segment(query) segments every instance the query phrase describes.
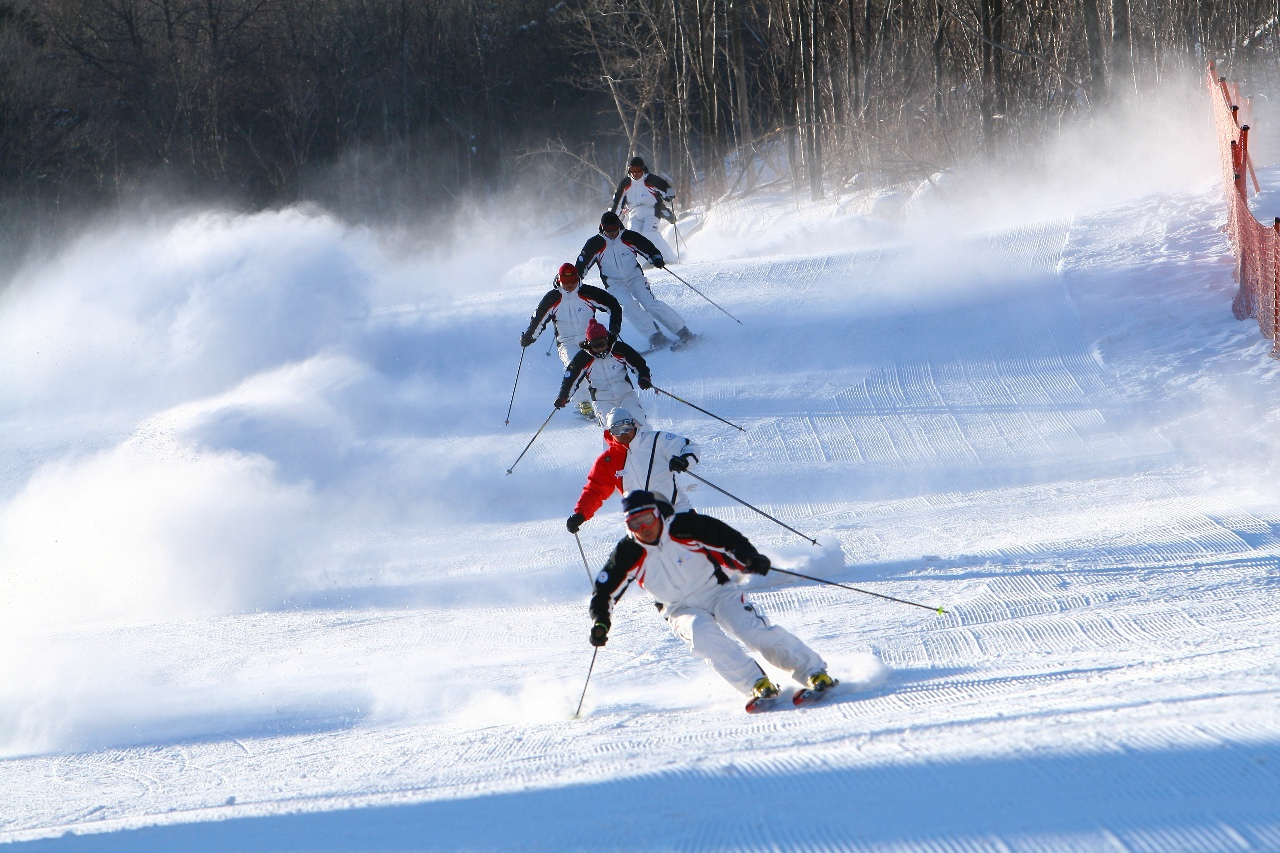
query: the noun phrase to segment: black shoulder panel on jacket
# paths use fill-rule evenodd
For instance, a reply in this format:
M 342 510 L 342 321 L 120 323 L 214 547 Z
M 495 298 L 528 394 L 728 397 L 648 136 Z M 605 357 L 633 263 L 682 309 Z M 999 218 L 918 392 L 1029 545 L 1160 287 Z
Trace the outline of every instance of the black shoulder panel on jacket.
M 540 301 L 531 319 L 528 327 L 525 333 L 532 334 L 537 326 L 544 320 L 553 307 L 559 304 L 563 294 L 559 289 L 551 289 Z
M 713 547 L 725 549 L 740 563 L 744 564 L 759 553 L 744 535 L 723 521 L 703 513 L 683 512 L 675 515 L 669 523 L 670 536 L 677 539 L 692 539 Z
M 571 360 L 565 371 L 558 397 L 568 397 L 572 390 L 573 385 L 586 367 L 594 358 L 586 349 L 580 349 Z
M 611 212 L 617 213 L 619 204 L 623 196 L 630 187 L 631 179 L 629 175 L 622 179 L 614 195 L 611 208 Z
M 648 375 L 650 372 L 646 361 L 640 353 L 631 346 L 623 341 L 619 340 L 613 344 L 612 352 L 634 368 L 640 376 Z
M 584 244 L 582 251 L 578 257 L 575 265 L 580 279 L 584 276 L 591 265 L 598 260 L 598 256 L 604 247 L 606 239 L 598 233 L 587 240 Z
M 661 253 L 653 243 L 643 235 L 637 232 L 630 230 L 623 230 L 620 236 L 624 243 L 637 249 L 649 259 L 657 257 L 661 257 Z
M 644 548 L 629 537 L 625 537 L 619 541 L 602 570 L 594 581 L 594 590 L 590 605 L 590 610 L 593 620 L 609 623 L 612 609 L 612 596 L 632 570 L 641 563 L 645 555 Z
M 605 309 L 609 312 L 609 330 L 616 338 L 620 333 L 622 318 L 622 308 L 616 298 L 606 290 L 591 285 L 579 284 L 579 290 L 582 298 Z
M 645 179 L 646 186 L 656 189 L 665 194 L 670 192 L 671 186 L 667 180 L 660 176 L 650 173 Z

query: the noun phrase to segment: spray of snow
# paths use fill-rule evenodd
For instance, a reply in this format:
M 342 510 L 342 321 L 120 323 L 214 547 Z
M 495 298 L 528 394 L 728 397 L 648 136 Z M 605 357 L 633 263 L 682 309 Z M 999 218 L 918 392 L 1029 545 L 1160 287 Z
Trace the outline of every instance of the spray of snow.
M 197 212 L 169 220 L 101 225 L 43 266 L 21 270 L 0 298 L 0 350 L 7 372 L 0 398 L 0 441 L 8 460 L 0 484 L 0 728 L 13 734 L 0 753 L 76 748 L 122 738 L 129 727 L 149 727 L 185 737 L 290 706 L 345 719 L 558 718 L 578 684 L 546 685 L 533 677 L 477 690 L 464 672 L 495 665 L 491 646 L 469 663 L 416 659 L 379 669 L 333 649 L 305 648 L 290 667 L 274 666 L 247 642 L 243 668 L 209 675 L 201 687 L 178 690 L 166 682 L 164 661 L 141 654 L 91 652 L 100 626 L 173 624 L 176 640 L 197 642 L 176 620 L 311 608 L 459 607 L 484 599 L 515 607 L 581 599 L 581 562 L 569 544 L 548 549 L 531 564 L 526 541 L 562 533 L 562 509 L 596 447 L 578 433 L 550 434 L 522 465 L 532 477 L 501 476 L 539 419 L 519 411 L 511 429 L 499 428 L 516 366 L 514 338 L 559 262 L 574 256 L 586 234 L 547 236 L 490 226 L 443 254 L 347 225 L 321 211 L 304 207 L 251 215 Z M 914 262 L 898 279 L 865 283 L 865 309 L 891 312 L 904 277 L 935 297 L 991 286 L 993 262 L 940 236 L 1000 227 L 1032 218 L 1059 218 L 1121 198 L 1211 182 L 1216 168 L 1198 100 L 1183 88 L 1151 114 L 1123 113 L 1062 136 L 1047 175 L 947 174 L 897 198 L 855 191 L 815 205 L 762 196 L 717 207 L 682 244 L 692 264 L 771 254 L 798 254 L 911 244 Z M 551 388 L 561 366 L 529 350 L 521 384 Z M 872 687 L 885 677 L 871 657 L 839 661 L 853 684 Z M 837 548 L 812 563 L 814 572 L 837 572 L 845 563 Z M 529 572 L 525 587 L 498 572 L 518 563 Z M 1115 144 L 1140 135 L 1160 148 Z

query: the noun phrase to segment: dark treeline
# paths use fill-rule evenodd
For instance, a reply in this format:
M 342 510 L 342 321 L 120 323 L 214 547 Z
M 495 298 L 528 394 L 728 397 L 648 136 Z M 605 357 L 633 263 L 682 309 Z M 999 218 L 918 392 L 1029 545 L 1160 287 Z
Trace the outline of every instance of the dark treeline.
M 640 153 L 673 179 L 685 204 L 750 189 L 764 174 L 781 175 L 815 198 L 858 173 L 874 183 L 919 178 L 939 168 L 1024 147 L 1065 115 L 1089 109 L 1193 61 L 1273 56 L 1278 21 L 1274 0 L 739 0 L 0 0 L 0 190 L 10 221 L 37 221 L 64 209 L 127 198 L 154 185 L 256 207 L 313 198 L 357 217 L 447 210 L 457 198 L 518 187 L 533 198 L 602 200 L 630 153 Z

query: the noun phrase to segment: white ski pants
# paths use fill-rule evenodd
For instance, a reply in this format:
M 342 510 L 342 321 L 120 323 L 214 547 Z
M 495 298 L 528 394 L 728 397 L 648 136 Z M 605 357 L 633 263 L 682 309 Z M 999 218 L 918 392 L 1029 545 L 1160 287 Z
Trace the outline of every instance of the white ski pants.
M 593 405 L 596 417 L 603 429 L 605 425 L 605 418 L 610 410 L 616 407 L 625 408 L 632 414 L 640 428 L 648 429 L 649 425 L 637 393 L 633 388 L 618 396 L 609 396 L 600 391 L 593 391 Z
M 755 683 L 764 673 L 758 663 L 744 651 L 738 641 L 759 654 L 772 666 L 790 673 L 797 682 L 806 685 L 808 676 L 826 667 L 821 657 L 796 637 L 781 627 L 770 625 L 755 606 L 746 602 L 740 588 L 733 584 L 723 584 L 694 603 L 686 602 L 664 607 L 664 615 L 673 632 L 689 645 L 694 655 L 705 660 L 719 675 L 744 694 L 751 694 Z
M 661 233 L 660 225 L 661 221 L 656 214 L 653 205 L 646 206 L 631 209 L 629 213 L 629 229 L 638 232 L 650 240 L 660 252 L 664 260 L 669 263 L 676 259 L 676 254 Z
M 606 287 L 618 300 L 623 310 L 623 315 L 646 338 L 637 349 L 645 349 L 649 338 L 659 331 L 658 321 L 674 334 L 687 325 L 676 311 L 654 296 L 646 279 L 637 268 L 634 276 L 624 279 L 613 277 L 608 279 Z

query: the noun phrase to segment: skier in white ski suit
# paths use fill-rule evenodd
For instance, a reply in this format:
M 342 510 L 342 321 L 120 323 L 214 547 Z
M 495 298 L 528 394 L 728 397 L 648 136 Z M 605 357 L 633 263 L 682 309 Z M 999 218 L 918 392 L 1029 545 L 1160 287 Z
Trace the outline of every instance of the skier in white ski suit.
M 636 490 L 649 491 L 677 512 L 684 512 L 692 509 L 685 491 L 681 491 L 676 475 L 697 465 L 701 451 L 696 442 L 674 433 L 646 429 L 626 408 L 614 408 L 606 415 L 606 447 L 593 465 L 573 513 L 565 523 L 570 533 L 574 533 L 595 514 L 615 490 L 624 494 Z
M 608 333 L 612 341 L 617 339 L 621 330 L 622 310 L 617 300 L 605 290 L 581 283 L 575 265 L 565 262 L 559 269 L 551 289 L 541 299 L 520 339 L 521 347 L 528 347 L 537 339 L 549 321 L 554 327 L 557 350 L 566 369 L 586 338 L 588 324 L 600 309 L 609 313 Z M 572 395 L 581 413 L 588 418 L 594 415 L 587 388 L 581 387 Z
M 686 344 L 694 338 L 684 321 L 671 307 L 654 296 L 636 258 L 640 255 L 648 259 L 658 268 L 666 266 L 661 252 L 643 235 L 622 228 L 621 221 L 612 211 L 602 214 L 599 232 L 585 243 L 575 265 L 580 277 L 584 277 L 592 265 L 599 265 L 601 279 L 608 291 L 617 297 L 627 318 L 648 340 L 650 349 L 673 343 L 659 329 L 657 321 L 677 335 L 677 345 Z
M 637 372 L 637 381 L 641 389 L 651 388 L 650 371 L 642 355 L 621 340 L 614 341 L 603 326 L 593 319 L 588 322 L 585 340 L 566 368 L 555 406 L 562 409 L 585 380 L 599 422 L 604 426 L 606 413 L 616 407 L 622 406 L 636 412 L 639 420 L 644 423 L 643 410 L 627 370 L 629 366 Z
M 758 653 L 773 666 L 789 673 L 798 682 L 819 693 L 835 685 L 821 657 L 795 636 L 779 626 L 772 626 L 729 577 L 742 573 L 767 574 L 771 563 L 738 531 L 712 516 L 691 512 L 671 514 L 651 492 L 632 491 L 623 498 L 628 534 L 620 541 L 596 579 L 589 610 L 594 623 L 589 638 L 597 648 L 607 643 L 615 592 L 631 578 L 654 597 L 671 630 L 724 679 L 750 698 L 746 710 L 753 711 L 779 695 L 779 690 L 739 643 Z
M 628 213 L 628 228 L 646 237 L 668 258 L 676 256 L 661 234 L 659 225 L 662 209 L 673 200 L 674 194 L 668 181 L 657 175 L 649 173 L 642 157 L 633 157 L 629 164 L 627 177 L 623 179 L 615 193 L 611 210 L 619 214 Z

